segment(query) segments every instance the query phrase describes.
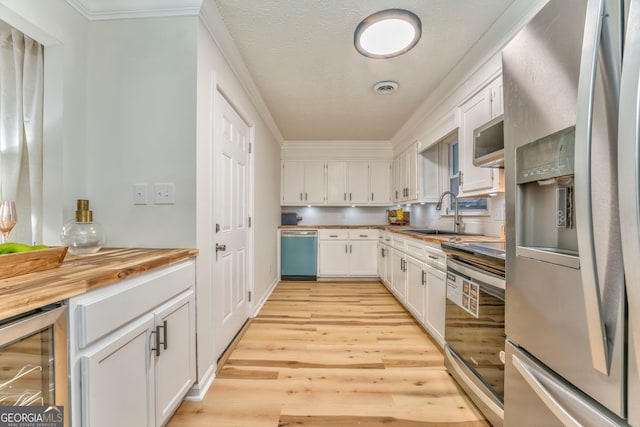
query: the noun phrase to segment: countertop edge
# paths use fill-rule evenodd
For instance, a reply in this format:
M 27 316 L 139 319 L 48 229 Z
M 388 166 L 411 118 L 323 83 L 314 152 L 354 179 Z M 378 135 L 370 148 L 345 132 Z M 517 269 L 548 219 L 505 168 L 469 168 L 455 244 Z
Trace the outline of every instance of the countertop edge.
M 197 249 L 115 248 L 102 249 L 96 254 L 80 256 L 68 255 L 60 266 L 50 269 L 8 278 L 0 279 L 0 319 L 6 319 L 55 303 L 60 302 L 99 288 L 131 278 L 196 257 L 199 253 Z

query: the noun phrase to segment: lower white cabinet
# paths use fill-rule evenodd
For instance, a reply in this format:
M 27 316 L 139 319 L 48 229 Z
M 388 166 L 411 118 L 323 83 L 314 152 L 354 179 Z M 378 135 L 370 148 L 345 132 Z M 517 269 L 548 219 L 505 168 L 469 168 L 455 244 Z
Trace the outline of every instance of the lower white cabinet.
M 166 423 L 195 381 L 195 261 L 187 261 L 87 293 L 69 300 L 70 326 L 70 346 L 72 425 L 89 427 L 116 426 L 160 426 Z
M 426 326 L 433 337 L 443 348 L 444 346 L 445 310 L 446 304 L 446 273 L 440 270 L 427 265 L 425 272 L 427 287 L 426 300 L 427 304 L 426 311 Z
M 446 258 L 444 253 L 439 249 L 416 239 L 393 239 L 393 249 L 391 249 L 391 267 L 381 269 L 386 275 L 390 269 L 390 284 L 385 283 L 395 296 L 414 317 L 443 348 L 444 344 L 444 332 L 446 297 Z M 381 277 L 384 283 L 386 278 Z
M 405 256 L 405 276 L 407 293 L 406 298 L 406 305 L 409 310 L 419 322 L 424 323 L 425 315 L 426 283 L 426 276 L 423 262 L 420 261 L 409 256 Z
M 320 229 L 319 234 L 319 277 L 376 277 L 378 273 L 377 260 L 378 234 L 377 230 L 363 229 Z

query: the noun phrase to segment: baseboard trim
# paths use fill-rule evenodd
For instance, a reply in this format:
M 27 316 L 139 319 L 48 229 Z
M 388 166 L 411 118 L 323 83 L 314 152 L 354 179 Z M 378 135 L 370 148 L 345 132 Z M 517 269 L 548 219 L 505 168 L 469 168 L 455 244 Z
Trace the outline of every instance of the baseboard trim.
M 270 286 L 268 290 L 258 303 L 256 305 L 253 310 L 252 317 L 255 317 L 260 311 L 280 281 L 278 277 L 276 277 Z
M 203 376 L 202 380 L 193 385 L 183 400 L 187 401 L 202 401 L 213 382 L 216 376 L 216 369 L 215 365 L 211 365 Z

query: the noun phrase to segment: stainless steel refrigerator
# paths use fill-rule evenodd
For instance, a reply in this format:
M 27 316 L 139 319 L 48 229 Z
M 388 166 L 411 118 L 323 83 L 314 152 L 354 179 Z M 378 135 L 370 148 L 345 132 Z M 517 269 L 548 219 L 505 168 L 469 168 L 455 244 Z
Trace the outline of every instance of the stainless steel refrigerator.
M 551 0 L 503 50 L 507 257 L 506 262 L 506 307 L 505 426 L 574 426 L 640 425 L 640 397 L 636 346 L 640 349 L 640 314 L 639 151 L 640 0 Z

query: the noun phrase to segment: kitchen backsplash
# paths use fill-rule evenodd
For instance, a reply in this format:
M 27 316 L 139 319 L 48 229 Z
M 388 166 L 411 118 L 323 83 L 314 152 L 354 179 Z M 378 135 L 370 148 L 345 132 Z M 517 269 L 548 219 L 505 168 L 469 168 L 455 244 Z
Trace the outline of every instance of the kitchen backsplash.
M 377 207 L 281 207 L 282 212 L 295 212 L 303 218 L 298 224 L 304 226 L 325 225 L 387 225 L 387 209 L 395 209 L 395 207 Z M 482 234 L 489 236 L 499 237 L 504 216 L 504 195 L 499 195 L 490 199 L 489 208 L 489 215 L 481 216 L 462 216 L 466 232 Z M 411 212 L 411 226 L 453 230 L 453 216 L 440 216 L 440 212 L 435 209 L 435 204 L 430 203 L 422 205 L 417 204 L 409 206 L 400 205 L 403 209 Z

